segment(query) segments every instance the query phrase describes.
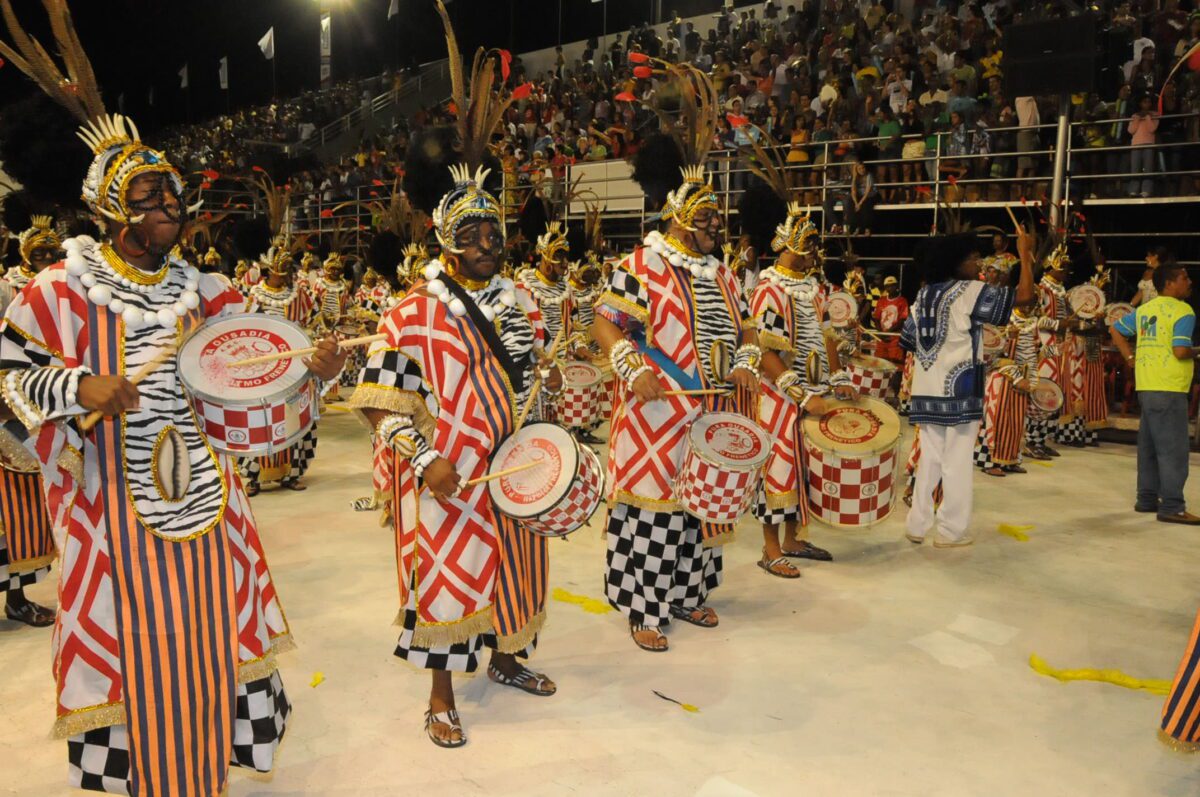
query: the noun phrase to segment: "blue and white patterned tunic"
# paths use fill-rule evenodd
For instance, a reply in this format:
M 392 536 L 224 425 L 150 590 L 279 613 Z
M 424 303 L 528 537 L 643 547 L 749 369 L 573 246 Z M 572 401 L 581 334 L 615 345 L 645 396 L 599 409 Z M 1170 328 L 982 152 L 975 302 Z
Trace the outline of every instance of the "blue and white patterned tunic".
M 995 287 L 979 281 L 952 280 L 923 287 L 918 293 L 902 331 L 901 346 L 914 354 L 910 422 L 940 425 L 955 425 L 982 419 L 984 390 L 984 368 L 981 357 L 981 331 L 984 324 L 1005 326 L 1011 312 L 1014 295 L 1012 289 Z

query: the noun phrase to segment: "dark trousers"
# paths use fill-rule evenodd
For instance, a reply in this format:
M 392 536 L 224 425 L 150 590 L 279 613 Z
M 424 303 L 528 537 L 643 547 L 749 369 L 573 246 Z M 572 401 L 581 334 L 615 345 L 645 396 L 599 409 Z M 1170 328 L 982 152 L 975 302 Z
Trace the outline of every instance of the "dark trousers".
M 1183 392 L 1153 391 L 1138 391 L 1138 397 L 1141 410 L 1138 441 L 1137 480 L 1137 505 L 1148 510 L 1157 506 L 1159 515 L 1179 514 L 1186 510 L 1183 491 L 1188 475 L 1190 441 L 1188 431 L 1188 395 Z

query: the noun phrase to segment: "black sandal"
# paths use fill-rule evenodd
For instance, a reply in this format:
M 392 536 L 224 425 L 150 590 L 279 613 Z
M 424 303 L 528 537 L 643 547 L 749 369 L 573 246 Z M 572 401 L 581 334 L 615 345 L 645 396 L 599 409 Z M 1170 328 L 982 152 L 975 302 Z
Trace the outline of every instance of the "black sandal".
M 1028 473 L 1027 469 L 1020 465 L 1007 465 L 1002 468 L 1006 473 L 1021 474 Z
M 25 603 L 14 609 L 11 605 L 6 603 L 5 614 L 8 620 L 19 622 L 34 627 L 45 627 L 55 624 L 55 611 L 28 600 Z
M 445 712 L 434 713 L 431 708 L 427 708 L 425 715 L 425 730 L 430 739 L 435 745 L 445 748 L 456 748 L 464 746 L 467 742 L 467 738 L 463 729 L 456 710 L 452 708 Z M 452 733 L 456 731 L 460 734 L 458 740 L 440 738 L 433 734 L 432 729 L 433 724 L 442 724 L 448 726 Z
M 1003 468 L 999 467 L 988 468 L 982 469 L 983 474 L 994 477 L 1004 477 L 1007 475 Z
M 556 686 L 549 691 L 539 688 L 550 680 L 543 674 L 536 673 L 522 665 L 516 675 L 511 677 L 506 675 L 497 668 L 494 663 L 489 663 L 488 670 L 488 678 L 498 684 L 512 687 L 536 696 L 553 696 L 557 690 Z
M 303 491 L 307 489 L 307 486 L 300 483 L 298 478 L 284 478 L 280 483 L 281 488 L 293 491 Z
M 643 650 L 651 652 L 666 652 L 669 648 L 667 644 L 661 647 L 655 647 L 644 643 L 638 640 L 636 634 L 640 632 L 652 630 L 656 632 L 655 643 L 668 640 L 658 627 L 651 627 L 640 624 L 630 623 L 630 629 L 631 637 L 637 646 Z
M 688 609 L 672 605 L 669 610 L 670 614 L 674 618 L 693 625 L 704 628 L 715 628 L 719 623 L 719 619 L 713 611 L 707 607 L 697 607 L 693 609 Z M 694 616 L 699 613 L 703 619 L 698 619 Z
M 783 550 L 783 556 L 790 558 L 808 559 L 819 561 L 832 561 L 834 557 L 826 550 L 816 546 L 805 540 L 803 541 L 797 541 L 802 547 L 796 551 L 791 551 Z
M 245 492 L 248 497 L 256 497 L 261 491 L 261 486 L 256 482 L 248 482 L 245 487 Z

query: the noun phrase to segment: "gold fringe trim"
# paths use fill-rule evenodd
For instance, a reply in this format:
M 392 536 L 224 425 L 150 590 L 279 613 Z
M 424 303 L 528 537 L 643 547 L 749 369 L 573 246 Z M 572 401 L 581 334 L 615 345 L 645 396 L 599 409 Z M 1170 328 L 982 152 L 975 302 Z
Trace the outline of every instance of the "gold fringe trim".
M 664 500 L 638 496 L 623 490 L 617 490 L 613 500 L 617 503 L 622 503 L 646 510 L 668 512 L 681 511 L 677 502 L 673 500 Z
M 412 646 L 422 648 L 446 647 L 452 644 L 464 642 L 477 635 L 494 632 L 492 607 L 490 605 L 460 620 L 434 624 L 424 624 L 419 621 L 413 633 Z
M 49 567 L 57 558 L 57 553 L 52 553 L 30 559 L 18 561 L 10 561 L 9 565 L 9 569 L 12 574 L 21 574 L 38 570 L 44 567 Z
M 293 650 L 296 646 L 294 641 L 290 634 L 285 633 L 271 640 L 270 648 L 264 655 L 252 660 L 238 663 L 237 683 L 242 684 L 268 677 L 278 669 L 275 656 Z
M 500 653 L 513 654 L 520 652 L 529 645 L 544 626 L 547 613 L 543 610 L 530 619 L 522 629 L 515 634 L 498 637 L 496 650 Z
M 5 460 L 2 466 L 7 470 L 18 473 L 40 473 L 40 463 L 11 432 L 0 426 L 0 454 Z
M 97 705 L 76 710 L 57 719 L 52 730 L 52 737 L 56 739 L 64 739 L 96 729 L 123 724 L 127 721 L 125 708 L 123 702 Z
M 1174 752 L 1185 754 L 1194 754 L 1200 751 L 1200 742 L 1190 742 L 1177 739 L 1173 737 L 1164 730 L 1160 728 L 1157 735 L 1160 742 Z
M 789 341 L 785 338 L 774 333 L 765 331 L 758 331 L 759 346 L 764 350 L 785 351 L 790 351 L 792 347 Z
M 772 509 L 780 509 L 793 507 L 799 504 L 798 490 L 793 490 L 785 493 L 767 493 L 765 501 L 767 508 Z
M 646 309 L 623 297 L 610 292 L 606 292 L 601 295 L 595 304 L 604 304 L 619 312 L 626 314 L 646 324 L 649 318 L 649 314 Z M 634 276 L 633 279 L 638 280 Z
M 1087 422 L 1084 427 L 1089 431 L 1107 428 L 1111 427 L 1111 422 L 1107 419 L 1106 420 Z
M 436 428 L 436 419 L 432 416 L 419 393 L 371 383 L 360 383 L 346 404 L 352 410 L 374 409 L 401 414 L 411 417 L 419 433 L 427 440 L 433 440 Z
M 69 446 L 64 446 L 57 457 L 56 464 L 67 472 L 79 486 L 83 483 L 82 457 L 81 452 Z

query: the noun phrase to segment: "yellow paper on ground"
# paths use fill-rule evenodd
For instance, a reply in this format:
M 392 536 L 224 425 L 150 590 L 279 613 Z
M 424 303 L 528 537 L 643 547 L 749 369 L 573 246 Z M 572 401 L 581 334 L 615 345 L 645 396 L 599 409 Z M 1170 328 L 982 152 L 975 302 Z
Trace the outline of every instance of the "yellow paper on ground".
M 607 602 L 569 592 L 561 588 L 555 588 L 552 592 L 552 599 L 577 605 L 586 612 L 596 614 L 605 614 L 614 610 Z
M 1115 669 L 1077 669 L 1065 670 L 1054 668 L 1036 654 L 1031 654 L 1029 661 L 1030 667 L 1036 672 L 1065 682 L 1072 681 L 1093 681 L 1113 684 L 1124 688 L 1147 691 L 1153 694 L 1165 696 L 1169 693 L 1172 681 L 1161 679 L 1140 679 Z

